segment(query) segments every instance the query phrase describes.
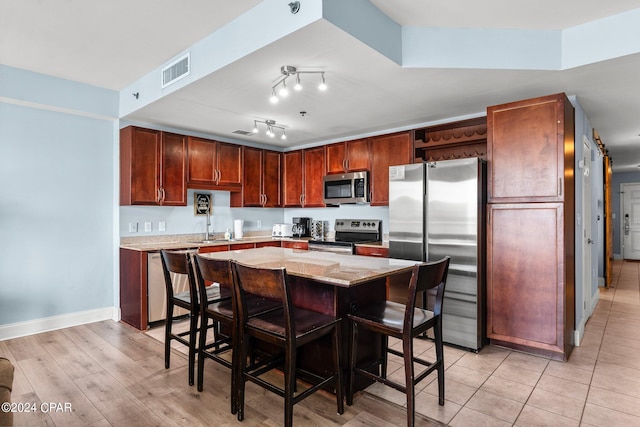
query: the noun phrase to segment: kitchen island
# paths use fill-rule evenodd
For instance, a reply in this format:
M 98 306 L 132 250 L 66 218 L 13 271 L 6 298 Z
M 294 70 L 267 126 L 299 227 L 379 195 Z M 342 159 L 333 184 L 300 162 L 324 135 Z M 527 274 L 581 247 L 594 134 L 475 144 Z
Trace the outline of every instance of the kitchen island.
M 218 259 L 232 259 L 254 267 L 271 268 L 286 267 L 294 305 L 342 319 L 340 350 L 342 366 L 346 377 L 349 346 L 349 326 L 346 315 L 359 307 L 386 300 L 387 295 L 386 284 L 387 278 L 399 274 L 407 274 L 416 262 L 412 261 L 290 249 L 269 247 L 255 249 L 208 253 L 202 256 Z M 307 369 L 325 376 L 332 371 L 331 343 L 329 337 L 327 339 L 301 348 L 298 355 L 298 363 Z M 359 333 L 358 363 L 371 362 L 380 355 L 381 349 L 380 340 L 370 332 L 364 330 Z M 364 377 L 359 377 L 355 389 L 360 389 L 369 384 Z

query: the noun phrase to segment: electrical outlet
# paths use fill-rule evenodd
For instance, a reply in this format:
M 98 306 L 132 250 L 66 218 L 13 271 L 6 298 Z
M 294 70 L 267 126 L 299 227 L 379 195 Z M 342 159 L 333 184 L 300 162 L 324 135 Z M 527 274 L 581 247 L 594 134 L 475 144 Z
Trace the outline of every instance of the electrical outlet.
M 152 223 L 150 222 L 145 222 L 144 225 L 144 231 L 147 232 L 151 232 L 152 230 Z
M 258 229 L 262 228 L 262 220 L 258 219 L 257 222 L 257 227 Z
M 134 222 L 131 222 L 128 224 L 129 228 L 129 232 L 132 233 L 136 233 L 138 230 L 138 223 Z
M 162 231 L 160 232 L 166 231 L 166 222 L 164 221 L 160 221 L 158 224 L 158 231 Z

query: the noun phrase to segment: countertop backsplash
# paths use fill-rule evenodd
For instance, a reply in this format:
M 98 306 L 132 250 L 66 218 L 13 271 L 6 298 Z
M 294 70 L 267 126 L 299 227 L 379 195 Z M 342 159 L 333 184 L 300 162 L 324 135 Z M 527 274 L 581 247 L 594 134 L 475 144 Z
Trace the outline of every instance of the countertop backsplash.
M 318 208 L 230 208 L 230 192 L 218 191 L 188 190 L 188 205 L 180 207 L 160 206 L 119 206 L 119 234 L 121 238 L 158 236 L 158 238 L 169 235 L 189 235 L 192 239 L 194 234 L 205 234 L 206 216 L 195 216 L 193 202 L 195 192 L 212 194 L 213 198 L 210 233 L 223 234 L 228 229 L 233 230 L 233 220 L 238 219 L 244 220 L 243 233 L 263 233 L 270 234 L 273 224 L 280 223 L 291 223 L 293 217 L 309 217 L 313 219 L 326 221 L 329 227 L 328 232 L 333 232 L 334 222 L 338 218 L 381 219 L 382 223 L 382 231 L 384 235 L 388 235 L 388 207 L 372 207 L 368 205 L 342 205 L 338 207 Z M 129 231 L 130 224 L 135 224 L 136 231 Z M 150 231 L 145 231 L 145 224 L 150 224 Z M 164 222 L 164 230 L 159 230 Z

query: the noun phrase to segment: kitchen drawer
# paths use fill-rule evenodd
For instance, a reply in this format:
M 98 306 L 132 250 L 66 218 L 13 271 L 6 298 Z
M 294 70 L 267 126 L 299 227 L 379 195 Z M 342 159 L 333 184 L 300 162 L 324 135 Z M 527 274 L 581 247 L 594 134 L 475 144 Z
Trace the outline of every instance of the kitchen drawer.
M 283 240 L 280 245 L 284 248 L 290 248 L 295 249 L 308 250 L 308 242 L 300 241 L 287 241 Z
M 356 246 L 355 251 L 355 255 L 371 256 L 378 257 L 383 257 L 387 258 L 389 255 L 389 249 L 385 247 L 379 247 L 379 248 L 364 246 Z

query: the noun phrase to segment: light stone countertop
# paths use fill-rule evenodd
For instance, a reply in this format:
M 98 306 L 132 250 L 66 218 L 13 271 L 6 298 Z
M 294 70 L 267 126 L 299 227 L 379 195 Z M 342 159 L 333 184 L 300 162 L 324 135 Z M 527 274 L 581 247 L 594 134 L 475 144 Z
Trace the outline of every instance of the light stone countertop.
M 269 235 L 262 234 L 256 235 L 245 234 L 242 239 L 224 240 L 222 235 L 216 235 L 207 243 L 203 243 L 204 238 L 204 234 L 190 234 L 188 235 L 164 235 L 141 237 L 131 237 L 121 238 L 120 248 L 139 251 L 153 251 L 194 248 L 214 246 L 222 246 L 247 243 L 257 243 L 273 241 L 308 241 L 310 238 L 273 238 Z
M 232 259 L 251 266 L 267 268 L 274 268 L 285 267 L 288 274 L 342 287 L 350 287 L 399 273 L 410 271 L 415 261 L 341 254 L 272 247 L 254 249 L 207 253 L 202 256 L 218 259 Z

